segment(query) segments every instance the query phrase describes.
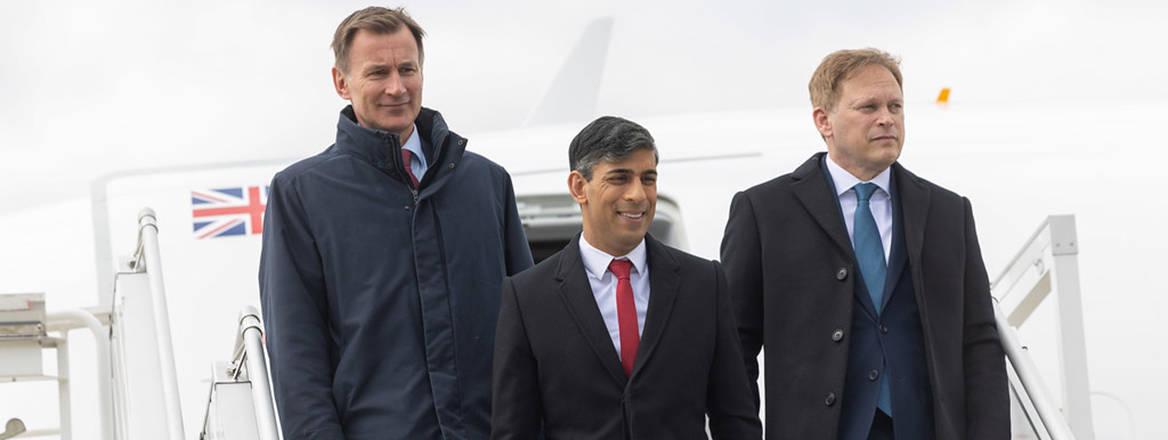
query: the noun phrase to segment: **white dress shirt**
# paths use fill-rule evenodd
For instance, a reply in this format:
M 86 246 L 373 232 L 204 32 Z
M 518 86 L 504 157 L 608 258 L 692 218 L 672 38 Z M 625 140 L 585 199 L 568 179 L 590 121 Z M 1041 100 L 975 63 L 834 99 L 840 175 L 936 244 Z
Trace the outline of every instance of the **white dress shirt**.
M 879 189 L 874 191 L 869 202 L 870 209 L 880 233 L 886 264 L 889 258 L 891 248 L 893 215 L 892 214 L 892 202 L 889 189 L 891 174 L 891 168 L 886 169 L 870 181 L 862 181 L 840 166 L 828 155 L 825 159 L 827 167 L 835 184 L 835 189 L 842 211 L 848 234 L 854 248 L 855 244 L 854 231 L 854 216 L 859 201 L 853 187 L 860 183 L 875 183 Z
M 411 171 L 420 181 L 428 168 L 428 166 L 416 125 L 414 125 L 410 136 L 401 147 L 412 152 L 411 162 L 409 165 Z
M 643 239 L 629 254 L 617 257 L 608 254 L 594 247 L 581 235 L 579 245 L 581 255 L 591 289 L 615 348 L 619 357 L 621 350 L 616 292 L 618 280 L 616 276 L 607 269 L 612 259 L 628 259 L 633 266 L 630 272 L 630 281 L 633 291 L 639 337 L 643 332 L 650 292 L 645 243 Z

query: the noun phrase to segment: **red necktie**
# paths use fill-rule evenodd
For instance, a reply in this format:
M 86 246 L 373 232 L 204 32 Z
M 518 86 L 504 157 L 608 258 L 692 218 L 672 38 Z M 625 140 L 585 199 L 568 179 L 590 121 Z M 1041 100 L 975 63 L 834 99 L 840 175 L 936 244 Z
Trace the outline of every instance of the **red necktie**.
M 412 161 L 412 152 L 402 147 L 401 153 L 403 160 L 404 167 L 406 171 L 410 177 L 413 183 L 414 188 L 417 188 L 419 184 L 419 180 L 414 174 L 411 167 Z
M 633 264 L 629 261 L 613 259 L 608 268 L 618 279 L 616 295 L 620 340 L 621 362 L 627 375 L 631 375 L 639 343 L 639 337 L 637 315 L 632 286 L 630 280 L 630 270 Z

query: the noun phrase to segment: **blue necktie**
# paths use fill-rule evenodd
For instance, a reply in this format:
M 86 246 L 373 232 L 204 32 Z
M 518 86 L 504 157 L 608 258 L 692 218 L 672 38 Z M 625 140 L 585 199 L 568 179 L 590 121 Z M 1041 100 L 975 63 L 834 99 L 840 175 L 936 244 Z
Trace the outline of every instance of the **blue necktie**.
M 878 316 L 882 312 L 883 292 L 887 269 L 880 232 L 870 209 L 870 198 L 878 187 L 872 183 L 860 183 L 853 187 L 857 196 L 857 205 L 854 215 L 854 246 L 857 260 L 870 297 Z M 887 379 L 889 372 L 885 362 L 885 368 L 880 377 L 880 392 L 876 406 L 891 417 L 892 409 L 889 384 Z

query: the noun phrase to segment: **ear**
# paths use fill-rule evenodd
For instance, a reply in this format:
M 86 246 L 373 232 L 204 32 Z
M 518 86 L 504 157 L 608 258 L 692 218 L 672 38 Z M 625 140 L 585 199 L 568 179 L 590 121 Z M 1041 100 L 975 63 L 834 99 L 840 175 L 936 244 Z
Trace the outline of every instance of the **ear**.
M 585 189 L 588 182 L 586 178 L 578 171 L 573 170 L 568 177 L 568 182 L 569 191 L 572 197 L 578 204 L 583 205 L 587 203 L 587 197 Z
M 333 80 L 336 92 L 342 99 L 351 100 L 348 88 L 349 85 L 344 73 L 334 66 L 331 70 Z
M 824 139 L 831 138 L 833 131 L 829 116 L 827 111 L 821 107 L 816 107 L 813 111 L 812 115 L 814 124 L 821 135 Z

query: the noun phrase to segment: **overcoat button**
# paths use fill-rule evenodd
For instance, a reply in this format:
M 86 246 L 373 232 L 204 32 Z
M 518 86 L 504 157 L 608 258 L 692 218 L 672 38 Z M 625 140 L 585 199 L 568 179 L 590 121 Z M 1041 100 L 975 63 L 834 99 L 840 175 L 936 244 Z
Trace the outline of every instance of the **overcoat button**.
M 880 330 L 883 334 L 887 334 L 889 331 L 888 327 L 884 325 L 880 325 Z
M 831 338 L 833 342 L 839 342 L 843 339 L 844 335 L 844 331 L 841 329 L 836 328 L 833 332 Z
M 848 274 L 848 271 L 846 267 L 842 267 L 837 270 L 836 276 L 837 280 L 838 280 L 842 281 L 846 279 Z
M 868 378 L 871 381 L 875 381 L 879 378 L 879 374 L 878 370 L 874 369 L 873 369 L 869 371 Z
M 836 394 L 833 392 L 829 392 L 826 397 L 824 401 L 825 405 L 829 407 L 833 406 L 836 401 Z

